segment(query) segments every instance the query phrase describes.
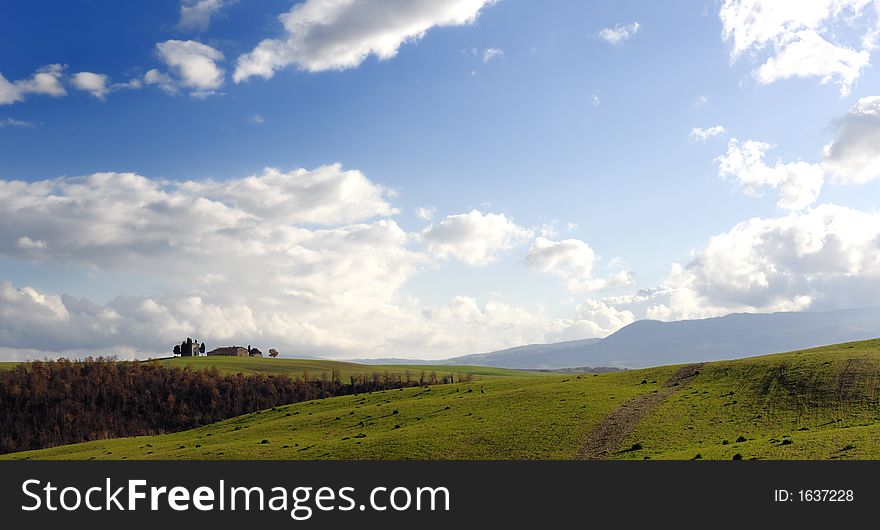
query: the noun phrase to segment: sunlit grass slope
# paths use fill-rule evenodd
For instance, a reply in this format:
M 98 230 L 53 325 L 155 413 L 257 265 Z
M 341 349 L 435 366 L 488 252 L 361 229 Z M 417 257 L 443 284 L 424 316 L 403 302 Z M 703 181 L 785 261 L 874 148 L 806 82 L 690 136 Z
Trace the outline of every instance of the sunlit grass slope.
M 779 354 L 706 364 L 688 388 L 670 397 L 642 421 L 620 449 L 625 449 L 641 443 L 643 450 L 619 452 L 618 458 L 659 458 L 690 459 L 699 454 L 702 458 L 731 459 L 737 454 L 744 459 L 880 459 L 880 339 Z
M 107 440 L 7 455 L 11 458 L 214 459 L 491 459 L 573 458 L 588 431 L 615 407 L 638 394 L 655 390 L 674 369 L 660 368 L 643 371 L 581 376 L 491 377 L 470 382 L 378 392 L 306 402 L 239 417 L 194 430 L 167 435 Z M 653 382 L 640 384 L 645 376 Z
M 597 423 L 630 398 L 656 390 L 678 367 L 671 366 L 597 375 L 482 375 L 469 382 L 380 392 L 301 403 L 236 418 L 194 430 L 166 435 L 100 441 L 9 455 L 5 458 L 134 459 L 572 459 Z M 709 363 L 645 416 L 611 457 L 621 459 L 763 459 L 880 459 L 880 339 L 758 357 Z M 412 367 L 415 375 L 429 367 Z M 291 367 L 292 374 L 303 370 Z

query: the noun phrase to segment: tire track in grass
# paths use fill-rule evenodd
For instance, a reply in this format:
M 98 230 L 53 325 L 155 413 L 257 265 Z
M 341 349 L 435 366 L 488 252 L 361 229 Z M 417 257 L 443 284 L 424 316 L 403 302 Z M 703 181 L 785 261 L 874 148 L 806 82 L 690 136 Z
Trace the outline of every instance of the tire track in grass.
M 624 403 L 610 414 L 594 428 L 578 451 L 576 459 L 601 460 L 608 459 L 645 416 L 671 395 L 682 389 L 685 382 L 697 375 L 704 363 L 696 363 L 684 366 L 677 370 L 661 387 L 658 391 L 640 395 Z

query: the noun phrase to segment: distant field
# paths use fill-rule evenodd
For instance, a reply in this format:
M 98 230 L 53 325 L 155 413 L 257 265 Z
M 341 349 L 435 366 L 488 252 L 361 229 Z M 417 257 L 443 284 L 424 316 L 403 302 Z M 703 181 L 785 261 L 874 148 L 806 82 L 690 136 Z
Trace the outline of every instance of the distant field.
M 212 357 L 168 358 L 144 362 L 157 362 L 165 366 L 185 368 L 202 369 L 215 367 L 223 373 L 264 374 L 277 374 L 293 376 L 302 376 L 306 374 L 311 378 L 331 375 L 334 369 L 339 371 L 343 381 L 353 375 L 370 375 L 374 373 L 406 376 L 407 373 L 416 380 L 423 373 L 429 376 L 433 371 L 439 378 L 451 374 L 457 376 L 469 374 L 473 376 L 492 377 L 526 377 L 547 375 L 543 372 L 489 367 L 446 365 L 369 365 L 340 361 L 275 358 L 210 356 Z M 16 362 L 0 362 L 0 371 L 10 369 L 20 363 Z
M 662 386 L 679 367 L 672 366 L 595 375 L 545 375 L 541 377 L 492 373 L 472 382 L 389 391 L 306 402 L 239 417 L 186 432 L 158 436 L 108 440 L 8 455 L 4 458 L 121 459 L 575 459 L 587 439 L 594 437 L 610 414 L 633 410 L 636 403 L 649 404 L 627 436 L 625 431 L 608 456 L 614 459 L 703 459 L 814 459 L 880 459 L 880 339 L 787 353 L 705 364 L 680 382 Z
M 264 374 L 284 374 L 292 376 L 302 376 L 305 372 L 311 377 L 319 377 L 323 374 L 330 375 L 334 369 L 338 370 L 343 381 L 353 375 L 370 375 L 374 373 L 384 373 L 405 375 L 408 373 L 417 380 L 423 372 L 428 375 L 434 372 L 439 377 L 450 374 L 456 375 L 467 374 L 475 376 L 518 377 L 544 375 L 536 372 L 487 367 L 441 365 L 369 365 L 338 361 L 256 357 L 234 357 L 212 356 L 208 357 L 171 358 L 155 361 L 167 366 L 188 367 L 195 369 L 215 367 L 223 373 Z

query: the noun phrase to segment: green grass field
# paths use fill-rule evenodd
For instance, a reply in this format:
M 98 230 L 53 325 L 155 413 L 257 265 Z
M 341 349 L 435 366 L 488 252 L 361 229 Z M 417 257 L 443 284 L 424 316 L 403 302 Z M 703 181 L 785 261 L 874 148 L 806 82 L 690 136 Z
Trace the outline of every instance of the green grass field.
M 699 454 L 704 458 L 730 459 L 738 453 L 745 459 L 880 459 L 880 372 L 880 339 L 739 360 L 706 364 L 688 389 L 673 395 L 642 421 L 623 445 L 622 450 L 638 442 L 644 449 L 619 453 L 618 458 L 645 458 L 690 459 Z
M 487 367 L 440 365 L 370 365 L 336 361 L 257 357 L 233 357 L 214 356 L 210 357 L 171 358 L 154 361 L 167 366 L 198 369 L 215 367 L 223 373 L 264 374 L 282 374 L 295 377 L 307 374 L 309 378 L 320 377 L 325 374 L 329 376 L 335 368 L 344 382 L 351 375 L 370 375 L 377 372 L 381 374 L 386 373 L 405 376 L 408 372 L 414 379 L 418 379 L 421 373 L 429 374 L 434 371 L 438 377 L 451 374 L 457 377 L 466 373 L 475 376 L 510 377 L 520 377 L 540 375 L 536 372 Z
M 619 405 L 636 396 L 655 391 L 678 367 L 673 366 L 595 375 L 530 375 L 514 371 L 483 373 L 472 382 L 395 390 L 306 402 L 239 417 L 189 431 L 164 435 L 98 441 L 7 455 L 3 458 L 76 459 L 572 459 L 591 430 Z M 732 459 L 737 453 L 744 459 L 880 459 L 880 339 L 787 353 L 705 364 L 696 375 L 645 416 L 611 457 L 619 459 L 692 459 L 698 454 L 704 459 Z M 290 361 L 291 374 L 301 372 L 303 361 Z M 258 371 L 263 364 L 286 360 L 264 359 L 252 368 Z
M 410 388 L 305 402 L 235 418 L 190 431 L 158 436 L 107 440 L 8 455 L 7 458 L 118 459 L 454 459 L 503 459 L 572 458 L 589 430 L 620 403 L 638 394 L 656 389 L 673 369 L 664 367 L 645 371 L 583 376 L 487 377 L 467 383 Z M 645 375 L 650 376 L 655 383 L 639 384 Z
M 0 371 L 9 370 L 11 369 L 19 363 L 15 362 L 0 362 Z

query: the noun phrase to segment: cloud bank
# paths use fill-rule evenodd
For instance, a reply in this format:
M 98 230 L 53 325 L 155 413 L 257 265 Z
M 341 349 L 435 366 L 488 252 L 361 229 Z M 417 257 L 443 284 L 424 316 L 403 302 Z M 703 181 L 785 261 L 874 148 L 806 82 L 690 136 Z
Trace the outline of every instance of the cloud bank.
M 771 0 L 725 0 L 719 14 L 722 25 L 722 39 L 731 44 L 731 62 L 735 61 L 748 52 L 754 57 L 766 57 L 765 61 L 752 71 L 752 75 L 759 83 L 766 84 L 793 77 L 818 77 L 822 83 L 833 82 L 838 85 L 841 95 L 848 95 L 853 85 L 870 62 L 871 51 L 876 47 L 877 32 L 878 4 L 872 0 L 813 0 L 801 2 L 790 2 Z M 862 29 L 862 39 L 857 42 L 847 42 L 841 39 L 840 27 L 856 27 Z

